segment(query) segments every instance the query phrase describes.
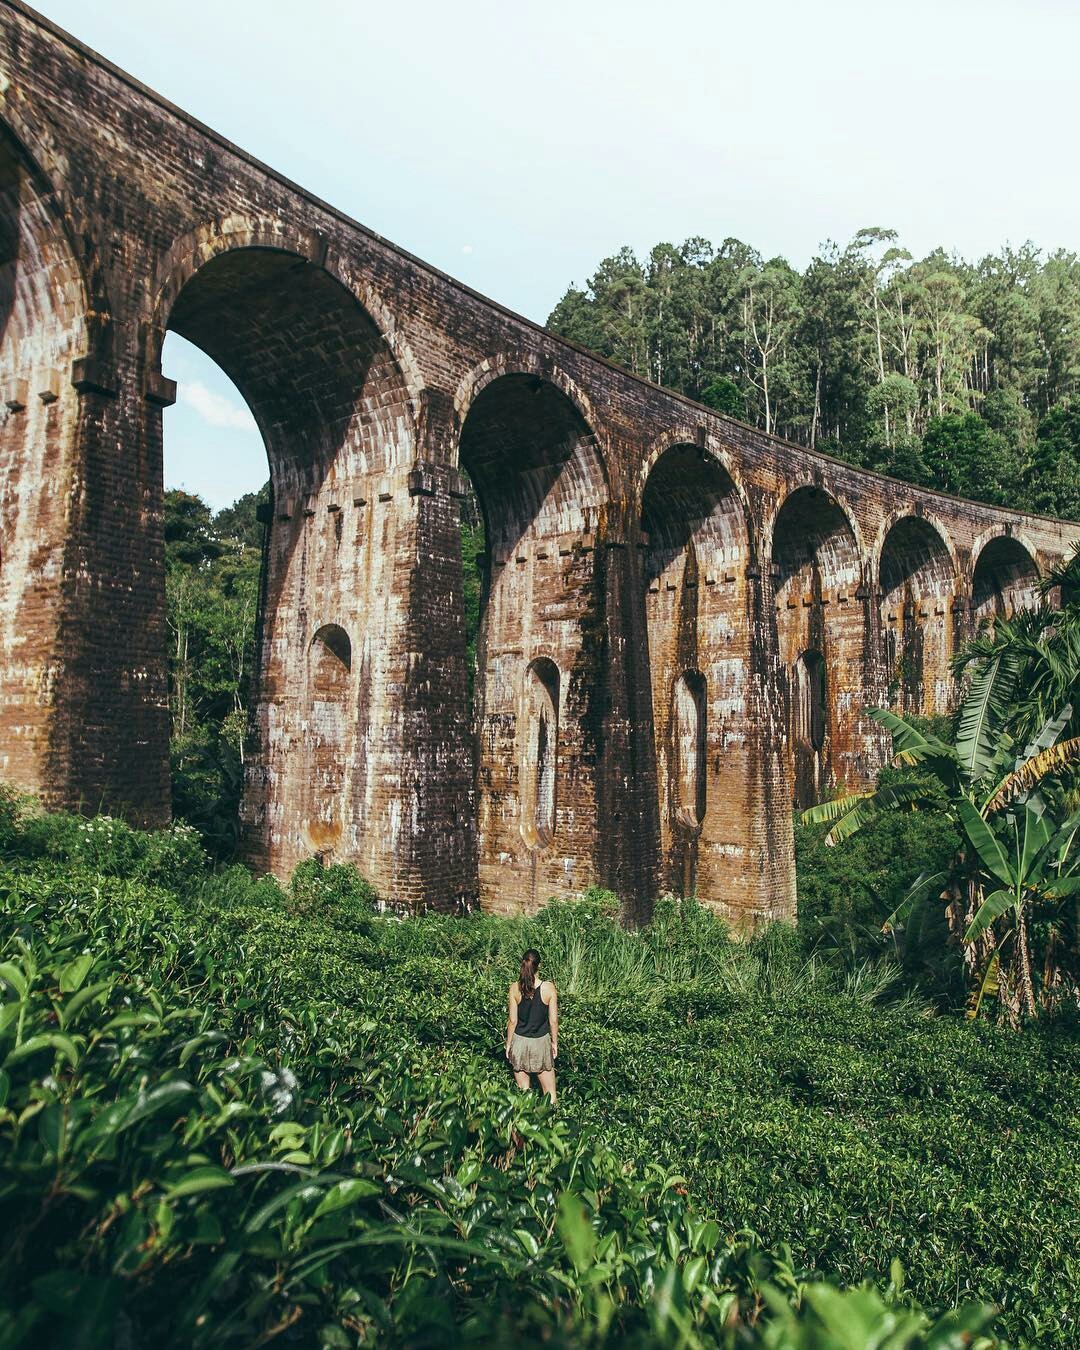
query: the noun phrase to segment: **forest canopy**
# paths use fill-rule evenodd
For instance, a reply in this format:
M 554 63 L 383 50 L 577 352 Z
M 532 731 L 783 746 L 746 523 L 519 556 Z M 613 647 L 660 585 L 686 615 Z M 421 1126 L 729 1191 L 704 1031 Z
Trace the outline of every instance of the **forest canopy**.
M 970 262 L 939 249 L 918 260 L 900 246 L 894 230 L 867 227 L 844 246 L 826 243 L 802 273 L 781 257 L 767 259 L 743 242 L 729 238 L 716 247 L 701 237 L 656 245 L 643 262 L 627 247 L 602 261 L 584 289 L 571 286 L 548 318 L 548 328 L 635 372 L 768 432 L 910 482 L 989 502 L 1077 520 L 1080 510 L 1080 256 L 1061 249 L 1047 254 L 1030 243 Z

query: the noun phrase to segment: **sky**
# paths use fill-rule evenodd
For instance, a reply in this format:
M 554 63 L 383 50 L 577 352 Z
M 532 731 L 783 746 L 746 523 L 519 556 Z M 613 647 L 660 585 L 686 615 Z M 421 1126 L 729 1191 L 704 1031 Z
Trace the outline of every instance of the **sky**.
M 520 313 L 542 323 L 570 283 L 584 285 L 600 260 L 627 243 L 643 254 L 656 242 L 734 236 L 802 268 L 826 238 L 844 242 L 863 225 L 891 226 L 915 255 L 940 245 L 970 257 L 1033 238 L 1042 247 L 1080 248 L 1080 177 L 1074 170 L 1080 118 L 1075 69 L 1080 43 L 1080 3 L 1072 0 L 909 0 L 905 5 L 845 0 L 664 0 L 399 0 L 262 0 L 38 0 L 39 11 L 232 141 L 389 239 Z M 220 506 L 266 479 L 262 442 L 236 389 L 201 353 L 171 334 L 163 368 L 180 386 L 179 404 L 166 414 L 166 478 Z

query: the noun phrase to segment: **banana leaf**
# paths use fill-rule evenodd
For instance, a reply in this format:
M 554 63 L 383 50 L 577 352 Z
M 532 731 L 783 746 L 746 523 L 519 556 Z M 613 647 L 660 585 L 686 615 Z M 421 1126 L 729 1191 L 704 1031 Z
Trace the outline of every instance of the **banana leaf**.
M 964 943 L 970 943 L 983 933 L 1000 916 L 1016 904 L 1015 892 L 1000 888 L 985 899 L 973 919 L 964 935 Z
M 1000 841 L 973 805 L 965 799 L 960 799 L 956 806 L 957 815 L 963 828 L 986 870 L 1008 886 L 1015 886 L 1016 878 L 1002 848 Z
M 1019 767 L 1000 782 L 984 808 L 987 814 L 997 811 L 1018 795 L 1033 788 L 1049 774 L 1058 772 L 1080 761 L 1080 736 L 1043 748 L 1031 756 Z
M 923 872 L 916 878 L 895 910 L 885 920 L 882 925 L 882 931 L 888 933 L 911 922 L 933 888 L 944 886 L 948 879 L 948 875 L 944 870 L 935 873 Z
M 966 1012 L 966 1017 L 972 1020 L 978 1017 L 984 997 L 997 996 L 999 985 L 998 977 L 1000 962 L 1000 955 L 999 951 L 994 951 L 987 964 L 982 976 L 968 1000 Z
M 961 709 L 956 742 L 956 751 L 962 768 L 969 782 L 975 782 L 983 776 L 990 764 L 999 745 L 1000 734 L 1018 678 L 1019 658 L 1015 652 L 1005 650 L 994 655 L 972 677 L 967 696 Z

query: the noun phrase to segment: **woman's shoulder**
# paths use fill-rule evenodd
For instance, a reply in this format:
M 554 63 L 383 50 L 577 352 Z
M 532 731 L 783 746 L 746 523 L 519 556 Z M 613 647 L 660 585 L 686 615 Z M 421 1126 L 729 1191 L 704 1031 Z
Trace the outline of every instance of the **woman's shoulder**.
M 511 997 L 515 996 L 519 996 L 520 992 L 517 980 L 510 982 L 508 989 L 508 993 Z
M 541 999 L 546 1003 L 550 1001 L 551 997 L 555 996 L 557 992 L 555 982 L 551 980 L 543 980 L 540 984 Z

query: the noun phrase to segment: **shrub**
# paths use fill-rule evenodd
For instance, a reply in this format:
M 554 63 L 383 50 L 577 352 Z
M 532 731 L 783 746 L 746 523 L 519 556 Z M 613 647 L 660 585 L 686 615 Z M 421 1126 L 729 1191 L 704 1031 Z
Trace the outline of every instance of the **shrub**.
M 347 923 L 363 925 L 375 911 L 378 898 L 375 890 L 352 864 L 323 864 L 319 859 L 313 858 L 300 863 L 293 872 L 289 885 L 289 892 L 294 910 L 301 915 L 331 917 Z
M 207 870 L 209 859 L 203 847 L 200 832 L 190 825 L 176 823 L 167 829 L 149 833 L 145 837 L 145 851 L 136 873 L 150 882 L 165 885 L 182 892 L 197 885 Z
M 0 781 L 0 854 L 9 852 L 18 837 L 20 816 L 20 798 L 15 789 Z

